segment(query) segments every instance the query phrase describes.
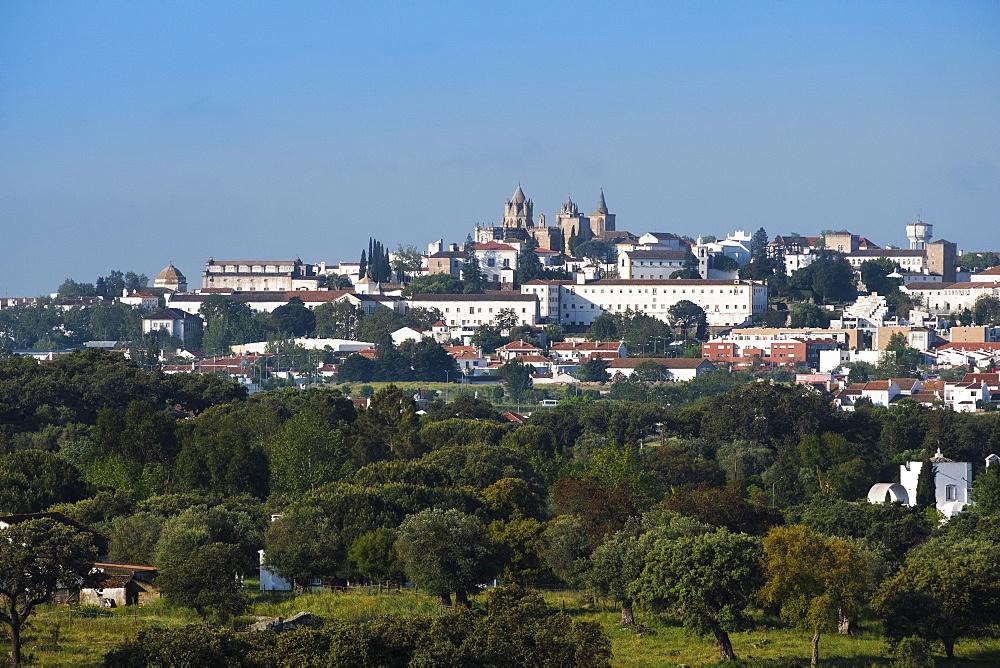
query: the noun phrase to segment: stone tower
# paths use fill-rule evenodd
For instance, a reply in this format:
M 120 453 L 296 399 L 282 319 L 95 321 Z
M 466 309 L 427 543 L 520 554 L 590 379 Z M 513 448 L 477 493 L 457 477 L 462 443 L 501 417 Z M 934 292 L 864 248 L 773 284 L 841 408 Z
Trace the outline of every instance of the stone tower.
M 591 234 L 595 237 L 606 231 L 613 231 L 616 229 L 615 224 L 615 214 L 610 214 L 605 199 L 602 189 L 594 212 L 589 216 Z
M 955 282 L 956 278 L 956 268 L 957 244 L 943 239 L 926 244 L 925 248 L 927 255 L 927 266 L 929 270 L 942 276 L 942 281 L 946 283 Z
M 565 245 L 564 252 L 569 252 L 569 242 L 574 233 L 580 242 L 586 241 L 591 238 L 590 221 L 587 217 L 579 213 L 578 205 L 569 198 L 561 206 L 560 212 L 556 216 L 555 226 L 561 230 L 563 239 Z
M 503 223 L 501 227 L 510 228 L 526 229 L 534 227 L 533 214 L 533 203 L 531 199 L 526 198 L 519 183 L 513 197 L 505 202 Z

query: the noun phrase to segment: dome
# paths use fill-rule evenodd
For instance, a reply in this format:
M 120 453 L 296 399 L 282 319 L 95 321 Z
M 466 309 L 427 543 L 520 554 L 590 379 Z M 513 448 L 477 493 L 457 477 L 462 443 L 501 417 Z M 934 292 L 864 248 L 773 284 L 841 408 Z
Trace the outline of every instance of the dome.
M 172 263 L 168 263 L 167 267 L 162 270 L 155 278 L 156 281 L 173 281 L 186 279 L 184 276 Z
M 511 201 L 517 203 L 522 203 L 526 201 L 526 198 L 521 187 L 519 183 Z

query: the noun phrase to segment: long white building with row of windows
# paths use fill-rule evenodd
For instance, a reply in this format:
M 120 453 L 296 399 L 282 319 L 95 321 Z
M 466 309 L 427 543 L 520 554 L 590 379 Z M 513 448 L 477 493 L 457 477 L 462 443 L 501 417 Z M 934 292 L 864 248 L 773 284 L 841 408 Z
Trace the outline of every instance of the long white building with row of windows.
M 521 286 L 521 293 L 538 297 L 539 317 L 541 321 L 561 324 L 567 326 L 589 326 L 602 312 L 619 313 L 631 309 L 666 321 L 669 307 L 683 300 L 691 301 L 705 310 L 708 325 L 714 327 L 730 327 L 742 324 L 767 308 L 767 285 L 761 281 L 708 279 L 641 280 L 600 279 L 584 282 L 537 280 L 528 282 Z

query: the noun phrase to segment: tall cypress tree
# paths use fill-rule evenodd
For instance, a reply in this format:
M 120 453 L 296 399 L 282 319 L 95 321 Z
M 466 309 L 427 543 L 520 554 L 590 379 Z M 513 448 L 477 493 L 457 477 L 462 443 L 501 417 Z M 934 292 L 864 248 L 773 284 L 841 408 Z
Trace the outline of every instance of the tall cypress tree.
M 477 293 L 482 292 L 482 279 L 478 259 L 475 253 L 474 243 L 470 234 L 467 238 L 464 249 L 465 255 L 462 270 L 462 279 L 465 283 L 465 293 Z
M 920 470 L 917 483 L 915 505 L 921 508 L 936 507 L 936 489 L 934 471 L 934 465 L 929 458 L 925 457 Z
M 359 278 L 362 278 L 366 276 L 368 265 L 366 252 L 363 248 L 361 255 L 360 263 Z

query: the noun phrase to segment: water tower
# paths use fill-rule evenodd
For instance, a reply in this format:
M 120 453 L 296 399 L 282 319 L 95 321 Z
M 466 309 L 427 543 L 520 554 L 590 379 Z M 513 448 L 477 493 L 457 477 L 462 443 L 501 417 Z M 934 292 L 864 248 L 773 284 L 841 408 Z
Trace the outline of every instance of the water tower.
M 906 235 L 909 240 L 911 250 L 915 250 L 924 249 L 926 244 L 932 237 L 933 225 L 918 220 L 917 222 L 911 223 L 906 225 Z

